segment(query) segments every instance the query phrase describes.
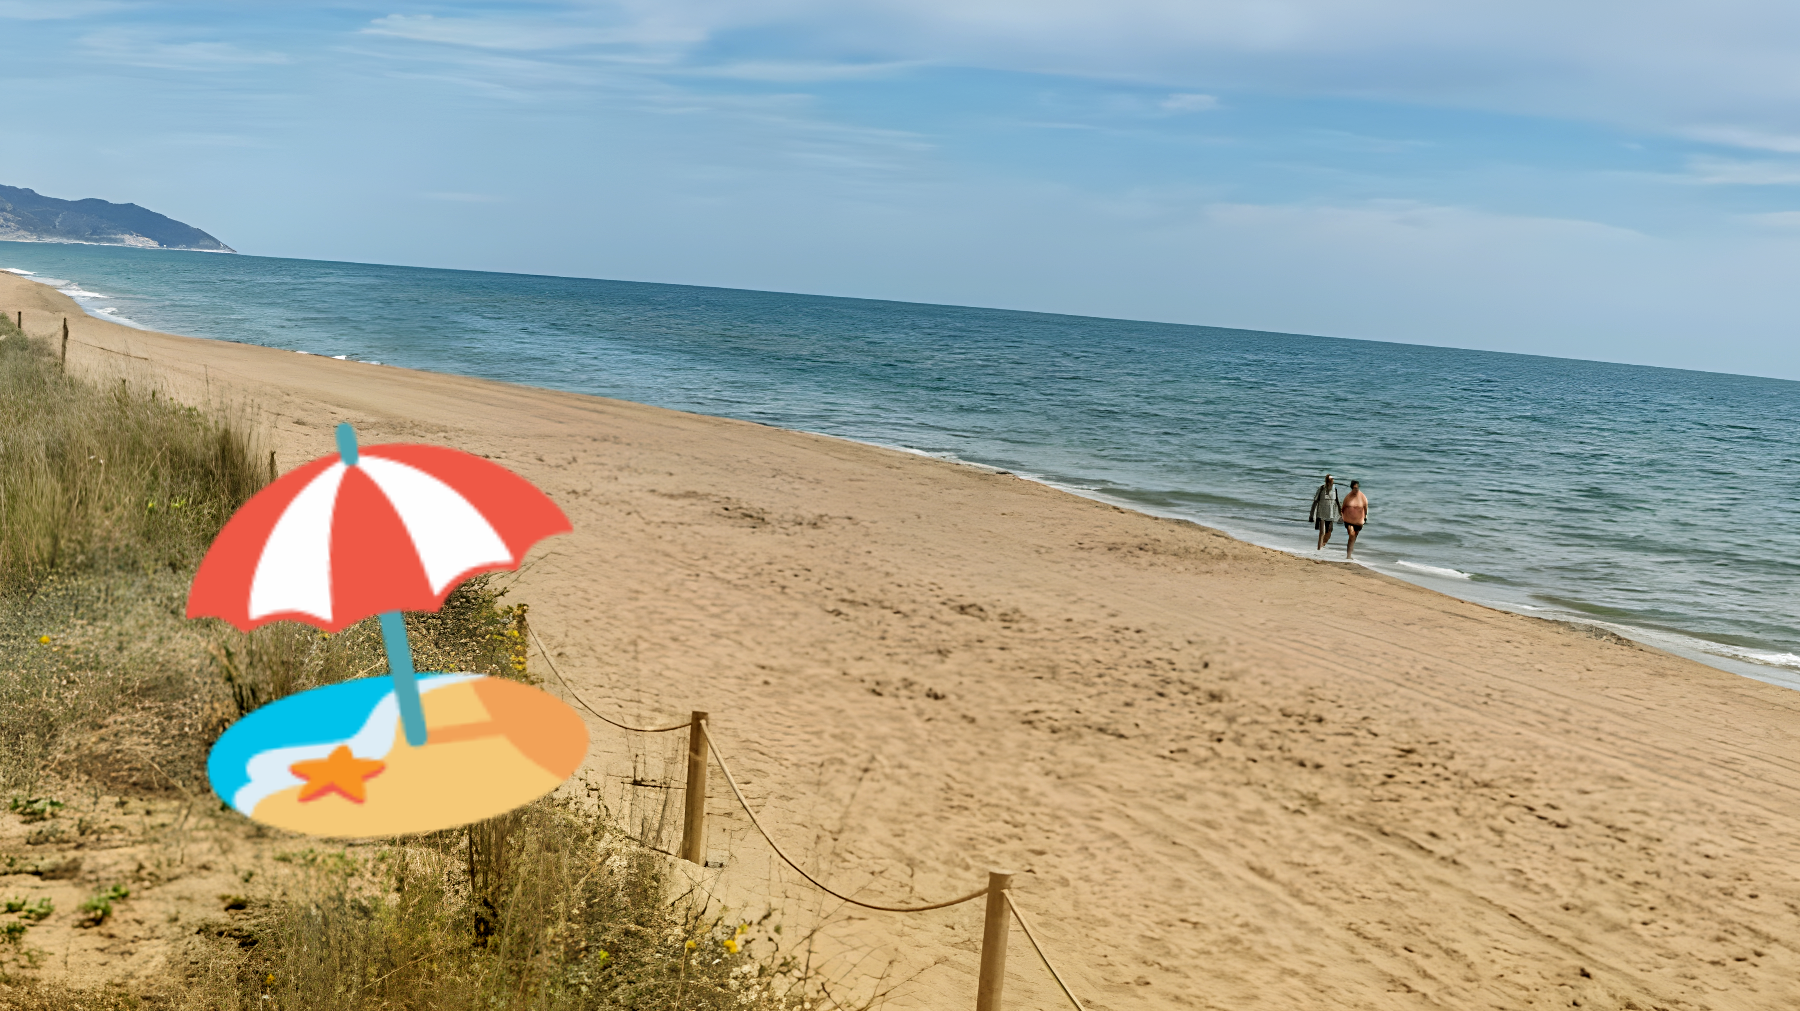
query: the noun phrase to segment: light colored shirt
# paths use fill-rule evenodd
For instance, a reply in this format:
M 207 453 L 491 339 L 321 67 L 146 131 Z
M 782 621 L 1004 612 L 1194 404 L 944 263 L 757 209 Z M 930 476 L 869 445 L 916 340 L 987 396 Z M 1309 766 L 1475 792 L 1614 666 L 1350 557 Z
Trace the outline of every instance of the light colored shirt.
M 1339 505 L 1335 492 L 1335 486 L 1322 484 L 1315 494 L 1310 511 L 1310 522 L 1339 522 Z

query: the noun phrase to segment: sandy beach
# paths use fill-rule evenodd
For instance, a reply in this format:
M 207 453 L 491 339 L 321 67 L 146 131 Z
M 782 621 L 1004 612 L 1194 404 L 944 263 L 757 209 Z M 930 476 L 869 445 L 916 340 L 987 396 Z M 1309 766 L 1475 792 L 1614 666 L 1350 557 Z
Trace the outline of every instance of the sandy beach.
M 539 485 L 567 511 L 576 532 L 541 545 L 513 588 L 573 690 L 614 719 L 657 727 L 708 710 L 720 747 L 771 831 L 818 876 L 869 901 L 930 901 L 979 887 L 993 866 L 1018 871 L 1015 895 L 1079 997 L 1101 1008 L 1791 1008 L 1799 1005 L 1800 849 L 1800 695 L 1616 639 L 1470 604 L 1352 566 L 1288 556 L 1188 523 L 1136 514 L 1009 476 L 815 435 L 604 399 L 142 331 L 90 318 L 54 289 L 0 273 L 0 307 L 38 335 L 70 325 L 69 368 L 100 381 L 151 383 L 186 401 L 255 413 L 285 469 L 333 450 L 333 425 L 351 420 L 365 442 L 432 441 L 487 455 Z M 709 868 L 695 880 L 729 904 L 818 930 L 817 957 L 850 994 L 890 988 L 893 1008 L 972 1007 L 980 904 L 913 916 L 857 911 L 823 899 L 776 863 L 715 778 Z M 661 812 L 679 765 L 680 735 L 631 736 L 589 718 L 593 747 L 581 785 L 636 818 Z M 1009 965 L 1009 1007 L 1067 1006 L 1016 930 Z

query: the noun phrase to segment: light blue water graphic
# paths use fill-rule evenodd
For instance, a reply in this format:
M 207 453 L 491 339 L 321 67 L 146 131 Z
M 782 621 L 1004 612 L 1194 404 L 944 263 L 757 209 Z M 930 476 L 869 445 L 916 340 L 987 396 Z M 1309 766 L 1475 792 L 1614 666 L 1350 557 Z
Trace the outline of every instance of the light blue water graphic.
M 667 285 L 209 254 L 0 242 L 0 267 L 26 271 L 75 294 L 89 312 L 154 329 L 594 394 L 840 436 L 998 468 L 1160 515 L 1190 518 L 1254 542 L 1313 556 L 1306 504 L 1324 472 L 1362 481 L 1374 505 L 1357 559 L 1379 570 L 1461 597 L 1526 613 L 1599 622 L 1653 644 L 1761 679 L 1800 687 L 1800 528 L 1800 382 L 1421 346 L 1007 311 Z M 1342 532 L 1321 557 L 1342 558 Z

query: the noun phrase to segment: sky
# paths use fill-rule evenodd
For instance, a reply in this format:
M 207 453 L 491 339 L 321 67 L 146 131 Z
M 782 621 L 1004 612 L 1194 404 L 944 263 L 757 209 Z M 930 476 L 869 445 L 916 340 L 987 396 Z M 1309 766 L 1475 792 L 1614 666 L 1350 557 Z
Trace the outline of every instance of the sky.
M 0 182 L 59 197 L 131 201 L 205 229 L 243 253 L 722 286 L 1021 309 L 1524 352 L 1800 379 L 1800 5 L 1769 0 L 1510 0 L 626 0 L 588 3 L 414 4 L 0 0 Z

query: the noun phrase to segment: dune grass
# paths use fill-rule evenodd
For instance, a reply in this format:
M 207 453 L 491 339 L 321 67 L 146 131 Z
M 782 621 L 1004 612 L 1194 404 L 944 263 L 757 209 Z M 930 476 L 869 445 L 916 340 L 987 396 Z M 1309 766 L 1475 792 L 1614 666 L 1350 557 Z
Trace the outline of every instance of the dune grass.
M 0 792 L 30 792 L 42 777 L 84 768 L 105 773 L 109 786 L 170 789 L 183 777 L 192 782 L 202 754 L 206 699 L 213 694 L 195 655 L 196 630 L 179 620 L 182 596 L 198 559 L 229 514 L 267 481 L 269 466 L 245 428 L 124 383 L 103 388 L 65 376 L 48 346 L 0 322 Z
M 244 429 L 156 395 L 136 393 L 125 382 L 104 389 L 64 376 L 48 346 L 8 326 L 0 327 L 0 591 L 27 591 L 53 571 L 102 567 L 190 569 L 229 514 L 269 479 L 269 465 Z
M 780 936 L 768 924 L 725 915 L 689 894 L 673 894 L 670 861 L 617 834 L 603 814 L 564 802 L 542 802 L 473 827 L 363 852 L 307 849 L 283 855 L 297 870 L 287 899 L 244 913 L 233 945 L 220 945 L 183 1007 L 357 1010 L 378 1008 L 464 1009 L 786 1009 L 807 1007 L 801 970 L 775 948 Z
M 0 794 L 29 794 L 44 775 L 77 774 L 115 790 L 203 790 L 204 750 L 225 726 L 258 706 L 306 688 L 385 671 L 386 659 L 373 618 L 331 637 L 296 623 L 279 623 L 246 635 L 220 622 L 182 620 L 187 587 L 200 557 L 232 512 L 270 479 L 269 459 L 243 425 L 126 385 L 101 388 L 64 375 L 49 347 L 0 321 L 0 773 Z M 481 577 L 458 588 L 438 613 L 406 615 L 418 667 L 422 669 L 520 675 L 524 669 L 524 608 L 499 605 L 503 593 Z
M 269 479 L 267 459 L 243 427 L 126 385 L 101 389 L 64 376 L 47 349 L 0 325 L 0 764 L 0 801 L 17 798 L 12 816 L 53 818 L 57 790 L 206 796 L 205 751 L 229 723 L 261 705 L 306 688 L 386 671 L 374 619 L 333 635 L 289 622 L 245 634 L 219 622 L 183 620 L 185 592 L 201 554 L 232 511 Z M 0 980 L 0 1006 L 30 1011 L 144 1008 L 292 1011 L 809 1008 L 807 973 L 783 954 L 771 913 L 746 923 L 683 886 L 680 866 L 641 845 L 602 809 L 565 800 L 545 801 L 465 829 L 349 847 L 295 837 L 277 857 L 287 871 L 259 894 L 229 897 L 223 919 L 204 925 L 182 973 L 140 988 L 40 986 L 17 958 L 12 980 Z M 527 680 L 525 607 L 501 603 L 505 591 L 481 577 L 462 585 L 437 613 L 405 615 L 419 669 L 475 672 Z M 102 920 L 124 893 L 116 889 L 67 914 Z M 21 923 L 0 942 L 22 951 L 32 923 Z

